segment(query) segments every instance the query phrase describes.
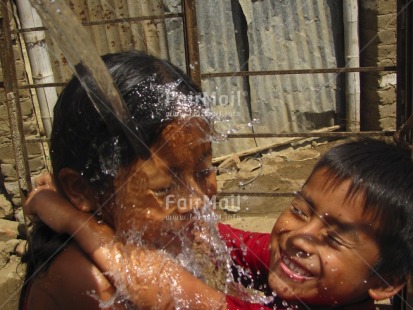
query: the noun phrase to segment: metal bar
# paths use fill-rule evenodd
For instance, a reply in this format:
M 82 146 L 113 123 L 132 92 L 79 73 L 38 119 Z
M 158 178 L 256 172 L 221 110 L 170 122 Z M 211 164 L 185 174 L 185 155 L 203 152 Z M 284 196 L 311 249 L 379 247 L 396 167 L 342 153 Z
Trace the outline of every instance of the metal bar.
M 222 191 L 223 192 L 218 192 L 217 195 L 218 197 L 227 196 L 237 195 L 242 196 L 261 197 L 294 197 L 295 193 L 296 192 L 258 192 L 238 191 L 232 191 L 228 192 Z
M 50 139 L 45 137 L 40 137 L 36 138 L 32 138 L 26 139 L 26 143 L 46 143 L 50 142 Z
M 62 83 L 64 82 L 58 83 L 58 82 L 56 83 L 48 83 L 36 84 L 32 84 L 18 85 L 19 89 L 33 89 L 51 87 L 55 87 L 66 86 L 67 84 L 66 82 Z M 3 88 L 4 88 L 4 82 L 0 82 L 0 87 Z
M 195 0 L 182 0 L 182 10 L 184 15 L 183 19 L 184 37 L 185 50 L 186 66 L 187 73 L 196 85 L 201 86 L 200 58 L 199 54 L 198 33 L 196 14 L 196 5 Z
M 288 70 L 266 71 L 252 71 L 232 72 L 208 74 L 201 74 L 201 78 L 225 77 L 232 76 L 265 75 L 282 74 L 280 75 L 291 74 L 298 74 L 312 73 L 309 71 L 313 71 L 313 73 L 326 73 L 337 72 L 341 73 L 348 72 L 367 72 L 390 71 L 396 71 L 396 67 L 365 67 L 361 68 L 348 68 L 326 69 L 302 70 Z M 22 85 L 18 87 L 21 89 L 38 88 L 47 87 L 51 87 L 64 86 L 68 83 L 46 83 L 44 84 L 32 84 Z M 0 82 L 0 87 L 4 85 Z M 338 71 L 342 69 L 344 71 Z M 302 71 L 306 71 L 305 73 Z
M 280 70 L 258 71 L 246 71 L 232 72 L 210 73 L 205 73 L 201 74 L 201 79 L 221 77 L 246 76 L 252 76 L 275 75 L 284 75 L 297 74 L 336 73 L 359 72 L 368 72 L 391 71 L 397 71 L 397 66 L 384 66 L 382 67 L 364 67 L 354 68 L 342 67 L 338 68 L 316 69 L 307 69 L 285 70 Z
M 413 114 L 413 61 L 412 57 L 413 53 L 413 4 L 410 0 L 406 9 L 406 59 L 406 100 L 408 107 L 408 117 Z M 413 142 L 413 131 L 411 130 L 407 135 L 406 140 L 412 144 Z
M 398 0 L 397 3 L 397 64 L 397 94 L 396 117 L 396 126 L 398 130 L 407 119 L 406 92 L 406 72 L 405 68 L 406 64 L 406 37 L 405 39 L 406 31 L 406 12 L 403 8 L 407 5 L 405 0 Z
M 132 17 L 124 18 L 111 19 L 107 20 L 93 21 L 82 22 L 81 24 L 84 26 L 88 26 L 103 25 L 120 23 L 133 22 L 139 22 L 151 20 L 157 20 L 173 18 L 182 18 L 184 14 L 180 13 L 168 13 L 170 14 L 151 16 Z M 23 33 L 37 31 L 44 31 L 48 29 L 45 27 L 33 27 L 31 28 L 25 28 L 14 30 L 11 32 L 14 34 L 19 33 Z
M 296 70 L 286 70 L 264 71 L 252 71 L 230 72 L 216 73 L 204 74 L 200 74 L 200 78 L 202 79 L 220 77 L 245 76 L 272 75 L 302 74 L 319 73 L 334 73 L 357 72 L 369 72 L 392 71 L 397 71 L 397 66 L 391 66 L 389 67 L 372 67 L 350 68 L 342 68 L 320 69 Z M 21 90 L 22 89 L 34 88 L 49 87 L 64 86 L 68 83 L 46 83 L 44 84 L 30 84 L 19 86 Z M 0 82 L 0 87 L 2 87 L 4 83 Z M 198 60 L 199 58 L 199 48 L 198 50 Z M 199 60 L 198 62 L 198 67 L 199 67 Z M 192 68 L 188 68 L 189 71 Z M 200 69 L 198 68 L 198 72 Z M 186 61 L 189 62 L 189 60 Z
M 168 13 L 170 14 L 151 16 L 134 17 L 126 18 L 120 18 L 109 20 L 94 21 L 82 22 L 82 25 L 87 26 L 101 25 L 118 23 L 133 22 L 138 22 L 152 20 L 159 20 L 173 18 L 182 18 L 184 14 L 180 13 L 174 13 L 176 14 Z
M 265 138 L 288 137 L 347 137 L 370 136 L 393 136 L 396 131 L 366 131 L 362 132 L 316 132 L 294 133 L 256 133 L 234 134 L 229 134 L 225 137 L 230 138 Z
M 225 137 L 230 138 L 266 138 L 289 137 L 347 137 L 370 136 L 393 136 L 396 131 L 366 131 L 362 132 L 320 132 L 290 133 L 256 133 L 234 134 L 229 134 Z M 26 139 L 26 143 L 32 143 L 47 142 L 50 140 L 47 138 L 42 137 L 38 138 L 32 138 Z
M 61 83 L 55 82 L 57 83 L 51 83 L 35 84 L 31 84 L 21 85 L 20 84 L 19 89 L 35 89 L 39 88 L 54 87 L 62 87 L 67 85 L 67 83 Z
M 15 158 L 16 170 L 19 187 L 22 201 L 23 202 L 28 191 L 31 191 L 32 187 L 26 146 L 24 138 L 23 122 L 20 104 L 20 100 L 13 48 L 13 41 L 10 29 L 10 21 L 7 1 L 1 1 L 2 21 L 0 37 L 1 51 L 1 60 L 3 68 L 4 82 L 4 88 L 7 100 L 7 106 L 10 125 L 11 140 Z
M 397 48 L 398 69 L 397 74 L 397 106 L 396 111 L 397 115 L 396 119 L 397 123 L 396 125 L 398 129 L 402 128 L 401 138 L 406 142 L 413 143 L 413 138 L 411 122 L 411 116 L 413 112 L 413 64 L 411 56 L 413 52 L 413 41 L 411 36 L 413 35 L 413 6 L 412 1 L 403 0 L 398 2 L 398 8 L 397 31 L 398 35 Z

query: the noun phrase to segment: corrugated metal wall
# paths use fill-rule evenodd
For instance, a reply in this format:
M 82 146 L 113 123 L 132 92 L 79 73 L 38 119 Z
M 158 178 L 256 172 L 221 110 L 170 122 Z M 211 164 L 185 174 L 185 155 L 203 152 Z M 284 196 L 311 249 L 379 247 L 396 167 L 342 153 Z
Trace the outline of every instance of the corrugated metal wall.
M 246 0 L 206 1 L 197 1 L 198 23 L 200 38 L 201 67 L 203 73 L 247 70 L 252 71 L 333 68 L 342 63 L 342 3 L 338 1 L 276 1 L 272 0 L 254 1 Z M 275 133 L 307 131 L 333 125 L 341 112 L 343 93 L 336 74 L 308 74 L 302 75 L 256 76 L 241 78 L 217 78 L 204 80 L 203 86 L 205 90 L 214 92 L 215 88 L 219 93 L 230 94 L 240 90 L 241 94 L 248 93 L 246 98 L 241 97 L 241 107 L 237 108 L 238 102 L 234 102 L 235 109 L 220 107 L 220 111 L 240 111 L 242 115 L 238 121 L 243 124 L 257 120 L 250 129 L 257 133 Z M 253 145 L 239 139 L 220 152 L 231 152 Z M 276 139 L 256 139 L 258 146 L 274 144 Z
M 312 1 L 252 0 L 196 0 L 201 73 L 244 71 L 335 68 L 342 64 L 342 2 L 334 0 Z M 222 120 L 216 124 L 218 131 L 244 133 L 253 132 L 260 133 L 269 132 L 276 133 L 305 131 L 333 125 L 341 115 L 343 92 L 335 74 L 252 76 L 209 78 L 202 79 L 202 86 L 205 93 L 212 101 L 213 109 Z M 185 54 L 181 0 L 152 0 L 148 1 L 128 0 L 70 0 L 69 4 L 78 17 L 86 26 L 100 54 L 131 49 L 140 49 L 171 61 L 185 70 Z M 273 138 L 250 139 L 233 139 L 215 146 L 215 156 L 275 143 Z M 48 38 L 47 43 L 50 52 L 56 82 L 66 82 L 72 74 L 60 50 Z M 159 16 L 160 19 L 130 20 L 142 16 Z M 112 24 L 100 24 L 107 19 L 120 21 Z M 162 18 L 173 13 L 172 18 Z
M 197 13 L 201 71 L 202 73 L 240 71 L 245 62 L 239 54 L 240 50 L 249 46 L 242 46 L 245 42 L 241 43 L 237 40 L 240 29 L 234 22 L 238 17 L 233 15 L 233 6 L 229 0 L 220 1 L 210 0 L 201 0 L 197 2 Z M 203 80 L 202 87 L 206 95 L 211 98 L 213 110 L 222 121 L 218 122 L 216 127 L 218 131 L 224 132 L 232 132 L 236 131 L 241 133 L 252 132 L 252 128 L 247 125 L 251 122 L 250 110 L 248 78 L 242 77 L 228 77 L 224 78 Z M 239 139 L 221 143 L 215 147 L 215 156 L 256 147 L 254 139 Z

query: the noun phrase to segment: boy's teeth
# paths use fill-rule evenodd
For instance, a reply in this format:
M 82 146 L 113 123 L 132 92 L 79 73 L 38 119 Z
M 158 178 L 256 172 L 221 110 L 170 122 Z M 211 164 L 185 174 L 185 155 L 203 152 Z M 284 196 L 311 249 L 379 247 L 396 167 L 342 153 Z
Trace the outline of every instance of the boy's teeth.
M 293 263 L 288 257 L 284 255 L 282 260 L 285 265 L 291 270 L 295 273 L 301 276 L 310 277 L 311 277 L 311 274 L 310 274 L 306 271 L 301 268 Z

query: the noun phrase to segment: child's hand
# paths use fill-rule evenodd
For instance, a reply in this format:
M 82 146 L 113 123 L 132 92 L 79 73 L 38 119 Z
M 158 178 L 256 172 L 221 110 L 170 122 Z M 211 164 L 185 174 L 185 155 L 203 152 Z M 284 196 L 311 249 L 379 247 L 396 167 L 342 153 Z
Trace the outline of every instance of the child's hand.
M 38 220 L 37 212 L 38 208 L 44 203 L 48 202 L 48 198 L 45 194 L 46 191 L 56 191 L 56 188 L 50 173 L 44 173 L 34 179 L 34 190 L 32 190 L 26 198 L 25 202 L 23 206 L 23 210 L 26 217 L 27 217 L 32 221 Z
M 41 183 L 44 184 L 35 188 L 28 196 L 23 207 L 24 214 L 32 221 L 39 220 L 43 222 L 53 230 L 59 233 L 72 233 L 72 221 L 82 215 L 83 212 L 78 211 L 71 203 L 58 193 L 52 183 Z
M 35 178 L 34 183 L 34 187 L 36 188 L 44 185 L 48 185 L 51 187 L 55 188 L 55 184 L 54 183 L 51 175 L 49 174 L 51 173 L 45 173 Z

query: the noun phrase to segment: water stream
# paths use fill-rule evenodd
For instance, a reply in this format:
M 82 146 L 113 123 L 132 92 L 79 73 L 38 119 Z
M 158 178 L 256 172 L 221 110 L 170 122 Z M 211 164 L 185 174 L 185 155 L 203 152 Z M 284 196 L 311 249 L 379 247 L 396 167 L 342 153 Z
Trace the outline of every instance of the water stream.
M 114 118 L 121 124 L 125 131 L 126 135 L 137 152 L 141 153 L 147 150 L 143 145 L 140 131 L 138 126 L 133 122 L 114 82 L 89 35 L 64 0 L 30 0 L 31 4 L 35 7 L 45 26 L 63 53 L 72 69 L 84 88 L 87 92 L 95 107 L 110 128 Z

